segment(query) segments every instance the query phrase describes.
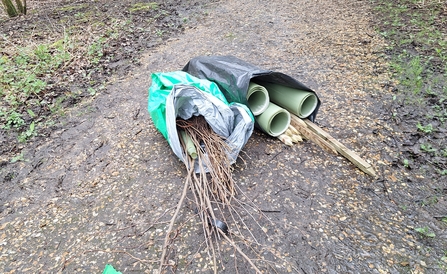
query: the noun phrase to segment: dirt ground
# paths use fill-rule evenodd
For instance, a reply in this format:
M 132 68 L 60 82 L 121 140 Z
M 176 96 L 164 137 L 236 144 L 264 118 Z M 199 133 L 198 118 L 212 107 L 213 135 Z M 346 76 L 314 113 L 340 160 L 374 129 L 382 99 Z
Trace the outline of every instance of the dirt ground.
M 254 259 L 265 273 L 446 273 L 447 224 L 440 220 L 447 215 L 447 183 L 445 177 L 405 168 L 396 163 L 401 152 L 401 144 L 409 135 L 390 116 L 393 95 L 387 86 L 391 81 L 384 56 L 386 44 L 372 27 L 373 15 L 367 1 L 342 0 L 332 1 L 252 1 L 230 0 L 204 4 L 198 1 L 170 2 L 178 17 L 191 16 L 191 23 L 171 31 L 169 37 L 144 44 L 137 51 L 140 58 L 133 63 L 123 54 L 111 82 L 91 100 L 81 100 L 43 134 L 22 147 L 10 148 L 6 134 L 2 133 L 2 150 L 6 156 L 22 151 L 25 160 L 12 163 L 2 158 L 0 174 L 0 273 L 100 273 L 108 262 L 123 273 L 156 273 L 165 231 L 181 193 L 186 171 L 160 133 L 156 131 L 147 112 L 147 92 L 152 72 L 180 70 L 191 58 L 202 55 L 232 55 L 263 68 L 283 72 L 297 79 L 317 92 L 322 102 L 316 122 L 334 137 L 369 161 L 379 174 L 379 178 L 368 177 L 344 158 L 326 153 L 308 140 L 291 148 L 255 130 L 235 167 L 234 178 L 248 198 L 266 213 L 258 220 L 264 229 L 252 228 L 266 252 Z M 178 221 L 180 227 L 169 256 L 172 271 L 179 273 L 212 272 L 197 217 L 189 206 L 185 206 Z M 226 243 L 222 243 L 219 266 L 220 273 L 254 273 L 249 265 Z M 434 238 L 421 235 L 414 229 L 424 227 L 436 234 Z M 114 7 L 105 5 L 111 13 Z

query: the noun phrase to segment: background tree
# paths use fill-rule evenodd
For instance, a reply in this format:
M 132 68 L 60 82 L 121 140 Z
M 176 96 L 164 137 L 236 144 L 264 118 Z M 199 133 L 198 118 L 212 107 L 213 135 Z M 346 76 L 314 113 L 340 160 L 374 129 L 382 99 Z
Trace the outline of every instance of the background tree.
M 16 5 L 15 7 L 11 0 L 2 0 L 2 4 L 3 4 L 5 10 L 9 17 L 14 17 L 19 15 L 20 14 L 26 14 L 26 0 L 15 0 Z

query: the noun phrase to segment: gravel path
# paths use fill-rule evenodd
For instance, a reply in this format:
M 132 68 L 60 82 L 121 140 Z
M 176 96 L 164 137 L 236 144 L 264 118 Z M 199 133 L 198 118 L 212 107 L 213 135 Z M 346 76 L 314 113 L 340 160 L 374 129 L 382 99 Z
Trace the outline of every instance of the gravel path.
M 15 180 L 20 188 L 2 207 L 0 214 L 0 273 L 100 273 L 107 262 L 123 273 L 155 273 L 165 230 L 179 198 L 186 173 L 182 163 L 172 153 L 167 143 L 155 129 L 147 113 L 146 104 L 151 72 L 180 70 L 191 58 L 201 55 L 232 55 L 261 67 L 289 74 L 316 91 L 323 103 L 316 121 L 336 138 L 371 162 L 380 175 L 379 180 L 371 179 L 342 157 L 330 155 L 308 141 L 291 148 L 256 131 L 244 149 L 246 163 L 239 162 L 235 169 L 235 178 L 247 194 L 262 208 L 275 211 L 268 216 L 274 223 L 268 228 L 269 240 L 264 239 L 282 259 L 263 270 L 268 273 L 439 273 L 438 263 L 447 235 L 422 211 L 416 211 L 410 219 L 401 210 L 394 194 L 405 191 L 405 183 L 400 179 L 405 175 L 393 169 L 388 157 L 395 152 L 389 132 L 393 130 L 381 116 L 382 99 L 389 97 L 381 86 L 389 80 L 381 54 L 386 46 L 370 25 L 371 14 L 365 1 L 266 1 L 227 0 L 208 4 L 207 14 L 198 25 L 149 52 L 142 59 L 142 67 L 130 72 L 125 79 L 118 80 L 92 102 L 86 102 L 67 116 L 65 126 L 52 134 L 48 140 L 25 153 L 26 162 L 18 164 L 19 172 Z M 211 272 L 204 248 L 200 243 L 198 220 L 191 209 L 185 207 L 179 219 L 182 229 L 175 242 L 175 253 L 169 257 L 177 264 L 177 273 Z M 427 223 L 439 235 L 437 244 L 419 238 L 413 231 L 415 225 L 423 226 Z M 227 247 L 228 254 L 222 254 L 221 273 L 234 273 L 233 249 Z M 240 273 L 252 273 L 242 260 L 237 260 Z M 436 245 L 435 252 L 425 249 Z

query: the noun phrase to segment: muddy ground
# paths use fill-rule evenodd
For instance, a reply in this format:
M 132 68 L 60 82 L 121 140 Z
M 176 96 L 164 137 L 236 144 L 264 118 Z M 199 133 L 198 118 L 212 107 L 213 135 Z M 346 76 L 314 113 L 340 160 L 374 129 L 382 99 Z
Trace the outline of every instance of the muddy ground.
M 368 160 L 379 174 L 379 178 L 368 177 L 342 157 L 329 154 L 307 140 L 291 148 L 255 130 L 235 167 L 234 176 L 243 191 L 266 214 L 258 220 L 264 230 L 252 228 L 266 251 L 253 259 L 265 273 L 446 273 L 447 225 L 441 219 L 447 215 L 447 179 L 436 173 L 404 168 L 399 160 L 402 143 L 409 135 L 392 117 L 392 93 L 385 55 L 386 42 L 376 33 L 372 23 L 374 15 L 366 1 L 300 1 L 248 1 L 230 0 L 210 3 L 195 1 L 171 2 L 170 8 L 178 12 L 170 15 L 172 22 L 184 17 L 191 18 L 191 23 L 174 29 L 165 39 L 148 35 L 138 47 L 136 42 L 128 45 L 135 54 L 117 54 L 118 68 L 97 77 L 112 77 L 104 89 L 93 97 L 78 101 L 52 126 L 24 145 L 12 145 L 6 132 L 2 132 L 2 149 L 0 209 L 0 273 L 100 273 L 108 262 L 123 273 L 156 273 L 165 231 L 180 195 L 186 173 L 184 166 L 175 156 L 161 134 L 157 132 L 147 112 L 147 94 L 151 72 L 180 70 L 192 57 L 202 55 L 233 55 L 260 67 L 289 74 L 316 91 L 323 102 L 316 122 L 333 136 Z M 178 221 L 180 227 L 169 256 L 172 271 L 179 273 L 212 272 L 196 215 L 187 202 Z M 218 271 L 225 273 L 251 273 L 250 266 L 224 241 Z M 107 2 L 100 2 L 112 14 L 123 10 Z M 425 228 L 437 236 L 429 237 L 417 232 L 416 228 Z M 11 163 L 9 159 L 22 151 L 24 160 Z M 45 21 L 47 17 L 40 13 L 32 19 Z M 124 50 L 118 42 L 115 51 Z M 14 26 L 12 22 L 2 22 L 7 26 Z M 149 15 L 141 14 L 141 22 Z

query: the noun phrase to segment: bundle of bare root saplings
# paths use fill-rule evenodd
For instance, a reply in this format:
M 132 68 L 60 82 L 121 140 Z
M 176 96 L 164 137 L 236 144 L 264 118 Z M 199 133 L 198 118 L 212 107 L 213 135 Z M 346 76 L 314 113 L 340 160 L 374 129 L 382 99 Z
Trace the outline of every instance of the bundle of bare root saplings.
M 188 153 L 191 158 L 196 159 L 201 179 L 195 187 L 195 190 L 199 190 L 202 195 L 202 200 L 207 201 L 209 195 L 229 206 L 231 197 L 235 194 L 235 185 L 232 176 L 232 168 L 231 163 L 227 156 L 228 150 L 228 144 L 224 142 L 222 138 L 214 132 L 202 116 L 193 116 L 190 120 L 177 119 L 177 125 L 181 134 L 180 138 L 183 147 L 185 151 L 190 151 L 191 147 L 195 151 L 192 155 Z M 209 172 L 210 181 L 208 181 L 206 171 Z M 193 169 L 195 166 L 189 166 L 189 169 Z
M 286 264 L 293 266 L 287 260 L 276 256 L 279 253 L 266 243 L 269 238 L 268 231 L 274 231 L 274 225 L 234 181 L 232 173 L 234 164 L 240 151 L 251 135 L 254 127 L 254 118 L 246 106 L 238 103 L 230 104 L 211 81 L 201 80 L 181 72 L 152 74 L 153 83 L 150 89 L 149 110 L 155 125 L 166 138 L 174 152 L 184 163 L 188 174 L 185 179 L 182 193 L 167 229 L 160 259 L 159 274 L 177 268 L 172 263 L 175 259 L 175 243 L 176 236 L 184 225 L 177 223 L 182 208 L 192 208 L 192 217 L 200 219 L 202 233 L 197 235 L 204 235 L 203 248 L 208 253 L 209 265 L 214 272 L 225 268 L 226 258 L 233 257 L 236 265 L 245 265 L 237 262 L 241 260 L 256 272 L 261 273 L 260 269 L 277 268 L 276 264 L 281 261 L 284 268 Z
M 188 153 L 188 163 L 187 167 L 189 175 L 185 184 L 188 184 L 193 194 L 193 202 L 197 210 L 195 210 L 201 221 L 207 247 L 209 254 L 212 259 L 215 273 L 217 272 L 218 260 L 216 254 L 220 254 L 219 243 L 223 238 L 225 239 L 238 250 L 239 254 L 247 260 L 257 272 L 260 272 L 252 261 L 237 245 L 229 236 L 229 230 L 226 222 L 230 221 L 225 216 L 225 212 L 235 211 L 231 204 L 232 199 L 236 192 L 235 183 L 232 176 L 232 167 L 231 162 L 228 157 L 229 147 L 222 138 L 213 131 L 203 116 L 194 116 L 187 120 L 177 119 L 176 123 L 178 130 L 182 146 Z M 233 220 L 235 223 L 244 220 Z M 161 264 L 166 260 L 162 257 Z M 163 265 L 159 266 L 162 270 Z

